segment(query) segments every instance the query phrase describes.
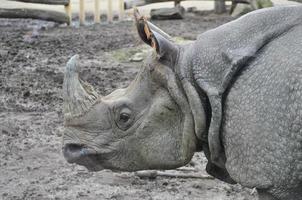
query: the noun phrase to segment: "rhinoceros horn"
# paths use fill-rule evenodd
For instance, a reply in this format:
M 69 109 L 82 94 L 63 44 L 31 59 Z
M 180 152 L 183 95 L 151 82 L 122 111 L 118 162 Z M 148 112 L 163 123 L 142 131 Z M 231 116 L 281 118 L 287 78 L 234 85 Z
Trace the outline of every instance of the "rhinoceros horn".
M 93 87 L 79 78 L 79 68 L 77 63 L 79 55 L 75 55 L 68 61 L 66 69 L 63 87 L 63 91 L 64 105 L 63 104 L 64 112 L 64 116 L 66 120 L 82 116 L 85 113 L 94 105 L 98 97 L 98 95 L 93 88 Z

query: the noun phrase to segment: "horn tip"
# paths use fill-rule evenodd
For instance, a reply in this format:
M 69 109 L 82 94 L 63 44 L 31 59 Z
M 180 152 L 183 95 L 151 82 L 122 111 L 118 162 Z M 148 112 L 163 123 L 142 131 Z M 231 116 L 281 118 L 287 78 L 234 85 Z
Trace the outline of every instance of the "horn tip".
M 79 55 L 77 54 L 73 56 L 72 56 L 67 63 L 67 66 L 66 67 L 68 72 L 78 72 L 79 68 L 78 70 L 78 64 L 77 64 L 79 57 Z

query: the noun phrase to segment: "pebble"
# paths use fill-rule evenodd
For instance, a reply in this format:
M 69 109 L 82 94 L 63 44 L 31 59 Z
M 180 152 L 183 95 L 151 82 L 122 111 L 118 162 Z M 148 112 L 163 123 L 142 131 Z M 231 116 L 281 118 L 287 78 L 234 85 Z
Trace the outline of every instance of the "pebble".
M 4 58 L 5 57 L 8 55 L 8 51 L 6 50 L 0 50 L 0 57 Z
M 130 58 L 131 63 L 132 62 L 139 62 L 143 61 L 143 53 L 139 52 L 135 54 Z

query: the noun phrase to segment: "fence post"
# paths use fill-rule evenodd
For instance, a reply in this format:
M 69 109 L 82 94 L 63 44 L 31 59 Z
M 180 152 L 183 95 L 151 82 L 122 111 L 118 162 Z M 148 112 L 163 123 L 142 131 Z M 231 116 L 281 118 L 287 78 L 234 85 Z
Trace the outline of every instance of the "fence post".
M 113 19 L 112 8 L 112 0 L 108 0 L 108 13 L 107 18 L 109 23 L 112 23 Z
M 69 2 L 69 4 L 64 6 L 65 10 L 66 13 L 69 18 L 68 26 L 69 25 L 71 25 L 72 21 L 72 12 L 71 8 L 72 10 L 71 6 L 71 2 Z
M 94 0 L 95 4 L 94 8 L 95 6 L 94 15 L 94 22 L 96 23 L 100 23 L 100 1 L 98 0 Z
M 85 23 L 85 11 L 84 0 L 80 0 L 80 4 L 79 7 L 80 5 L 79 12 L 80 12 L 79 15 L 80 25 L 84 25 Z
M 124 17 L 124 13 L 125 15 L 124 11 L 125 7 L 124 9 L 124 0 L 119 0 L 119 20 L 122 21 Z

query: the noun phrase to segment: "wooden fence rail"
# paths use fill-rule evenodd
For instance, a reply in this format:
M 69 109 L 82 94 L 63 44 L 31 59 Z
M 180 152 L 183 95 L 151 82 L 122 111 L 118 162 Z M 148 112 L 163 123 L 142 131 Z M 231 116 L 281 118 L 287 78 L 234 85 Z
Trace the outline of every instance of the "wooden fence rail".
M 10 1 L 14 1 L 28 3 L 33 3 L 51 5 L 61 5 L 65 7 L 65 13 L 54 11 L 34 9 L 6 9 L 0 8 L 0 18 L 26 18 L 39 19 L 49 21 L 53 21 L 59 23 L 66 23 L 70 25 L 72 22 L 72 4 L 71 0 L 8 0 Z M 107 11 L 107 20 L 109 23 L 113 22 L 113 1 L 118 1 L 118 10 L 119 20 L 122 20 L 124 16 L 124 0 L 106 0 L 108 6 L 105 10 Z M 94 0 L 94 23 L 100 23 L 100 8 L 103 1 L 99 0 Z M 84 25 L 86 20 L 85 19 L 85 0 L 79 0 L 79 24 Z
M 38 19 L 48 21 L 53 21 L 59 23 L 65 23 L 69 24 L 69 17 L 65 14 L 61 12 L 51 11 L 40 10 L 32 9 L 1 9 L 0 7 L 0 18 L 25 18 Z
M 63 5 L 65 8 L 66 13 L 48 10 L 34 9 L 20 8 L 22 9 L 6 9 L 0 8 L 0 18 L 25 18 L 38 19 L 48 21 L 53 21 L 59 23 L 64 23 L 71 24 L 71 9 L 70 4 L 71 6 L 70 0 L 8 0 L 10 1 L 14 1 L 28 3 L 35 3 L 53 5 Z
M 56 5 L 62 5 L 67 6 L 70 2 L 70 0 L 8 0 L 11 1 L 15 1 L 27 3 L 37 3 L 41 4 Z

